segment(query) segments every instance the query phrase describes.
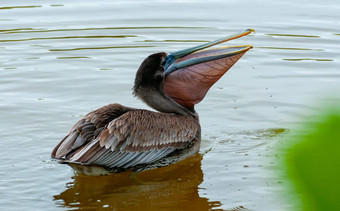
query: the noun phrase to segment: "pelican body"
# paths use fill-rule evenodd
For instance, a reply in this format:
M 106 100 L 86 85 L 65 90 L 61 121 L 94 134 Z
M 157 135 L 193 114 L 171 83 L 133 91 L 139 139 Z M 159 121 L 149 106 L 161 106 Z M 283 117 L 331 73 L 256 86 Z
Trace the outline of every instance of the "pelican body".
M 202 49 L 246 35 L 255 30 L 249 29 L 246 31 L 195 47 L 167 54 L 163 52 L 150 55 L 142 62 L 136 74 L 133 92 L 136 96 L 158 112 L 128 107 L 117 104 L 109 104 L 91 112 L 86 115 L 74 125 L 70 131 L 52 151 L 51 157 L 59 162 L 68 164 L 75 169 L 77 173 L 92 175 L 115 173 L 131 170 L 135 172 L 166 166 L 192 156 L 199 152 L 201 140 L 201 131 L 198 115 L 193 106 L 202 100 L 211 86 L 247 51 L 252 47 L 250 45 L 218 48 L 207 50 Z

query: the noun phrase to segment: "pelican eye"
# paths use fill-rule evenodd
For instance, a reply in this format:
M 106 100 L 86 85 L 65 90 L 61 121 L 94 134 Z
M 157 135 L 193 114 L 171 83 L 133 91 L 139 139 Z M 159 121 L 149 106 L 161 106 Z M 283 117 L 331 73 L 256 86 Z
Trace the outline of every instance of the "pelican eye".
M 160 65 L 164 67 L 164 66 L 166 63 L 166 58 L 162 59 L 162 60 Z

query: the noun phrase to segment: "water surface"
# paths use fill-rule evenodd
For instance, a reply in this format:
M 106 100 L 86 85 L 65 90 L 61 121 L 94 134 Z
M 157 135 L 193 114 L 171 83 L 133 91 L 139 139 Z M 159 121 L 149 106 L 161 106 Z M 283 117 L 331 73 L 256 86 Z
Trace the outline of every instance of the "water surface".
M 282 181 L 276 177 L 277 169 L 273 167 L 277 158 L 271 148 L 288 132 L 295 129 L 301 117 L 308 118 L 310 113 L 319 109 L 320 103 L 339 101 L 340 81 L 340 21 L 340 5 L 336 0 L 321 1 L 270 1 L 264 0 L 246 1 L 202 1 L 198 0 L 176 1 L 69 1 L 61 0 L 35 1 L 3 0 L 0 6 L 0 158 L 0 210 L 62 210 L 86 208 L 90 209 L 129 210 L 133 209 L 154 210 L 170 209 L 181 210 L 237 209 L 242 210 L 291 210 L 291 204 L 281 198 Z M 148 108 L 130 94 L 136 70 L 143 59 L 151 53 L 183 49 L 247 29 L 254 28 L 257 33 L 237 40 L 231 41 L 229 45 L 239 45 L 250 44 L 254 46 L 209 92 L 205 99 L 196 108 L 199 114 L 202 127 L 202 154 L 182 164 L 144 174 L 103 177 L 75 176 L 70 167 L 50 161 L 50 152 L 76 121 L 89 111 L 113 102 L 140 108 Z

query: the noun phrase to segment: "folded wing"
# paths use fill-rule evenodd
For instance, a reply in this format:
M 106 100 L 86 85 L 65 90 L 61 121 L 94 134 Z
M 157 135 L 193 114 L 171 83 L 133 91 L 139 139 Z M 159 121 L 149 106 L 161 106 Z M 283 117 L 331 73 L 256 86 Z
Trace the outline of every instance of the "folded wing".
M 146 164 L 154 162 L 165 157 L 176 150 L 184 149 L 189 146 L 190 142 L 198 137 L 200 129 L 199 123 L 192 118 L 178 115 L 161 113 L 144 110 L 135 110 L 115 104 L 117 108 L 112 110 L 121 111 L 120 115 L 116 111 L 116 115 L 107 114 L 106 120 L 102 121 L 99 119 L 85 117 L 77 123 L 71 131 L 57 147 L 51 155 L 58 159 L 64 159 L 65 162 L 104 166 L 110 168 L 127 168 L 142 164 Z M 96 116 L 96 110 L 88 115 Z M 107 121 L 110 117 L 112 121 Z

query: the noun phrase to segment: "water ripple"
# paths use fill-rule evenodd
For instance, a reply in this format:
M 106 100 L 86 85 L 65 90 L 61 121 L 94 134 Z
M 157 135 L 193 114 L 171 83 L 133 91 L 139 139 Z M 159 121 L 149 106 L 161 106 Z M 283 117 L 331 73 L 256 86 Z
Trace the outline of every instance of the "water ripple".
M 103 49 L 108 49 L 125 48 L 148 48 L 157 47 L 155 46 L 106 46 L 102 47 L 90 47 L 78 48 L 62 49 L 49 49 L 49 51 L 73 51 L 86 50 Z
M 30 28 L 12 29 L 0 30 L 0 32 L 5 33 L 3 34 L 22 33 L 38 33 L 53 32 L 57 32 L 76 31 L 83 31 L 102 30 L 136 30 L 159 29 L 198 29 L 209 28 L 207 27 L 189 27 L 169 26 L 165 27 L 161 26 L 157 27 L 147 26 L 143 26 L 145 27 L 111 27 L 91 28 L 79 28 L 65 29 L 67 28 L 59 29 L 38 29 Z
M 309 58 L 300 58 L 296 59 L 283 59 L 281 60 L 290 61 L 335 61 L 332 59 L 323 59 Z
M 304 38 L 302 37 L 307 38 L 305 37 L 310 38 L 320 38 L 320 36 L 310 35 L 301 35 L 287 34 L 267 34 L 265 35 L 274 36 L 280 36 L 295 37 L 300 37 Z
M 29 6 L 16 6 L 4 7 L 0 7 L 0 9 L 6 10 L 11 9 L 16 9 L 31 8 L 38 8 L 43 6 L 40 5 L 33 5 Z
M 20 42 L 25 41 L 42 40 L 47 40 L 64 39 L 91 39 L 96 38 L 94 39 L 103 38 L 123 38 L 134 37 L 138 37 L 135 35 L 123 35 L 107 36 L 109 35 L 104 36 L 98 35 L 94 35 L 96 36 L 72 36 L 54 37 L 49 37 L 31 38 L 20 39 L 10 40 L 0 40 L 0 42 Z
M 290 50 L 305 51 L 325 51 L 322 49 L 317 49 L 305 48 L 301 48 L 285 47 L 253 47 L 256 48 L 268 49 L 283 50 Z

